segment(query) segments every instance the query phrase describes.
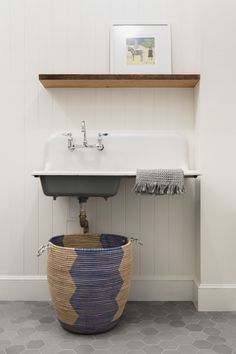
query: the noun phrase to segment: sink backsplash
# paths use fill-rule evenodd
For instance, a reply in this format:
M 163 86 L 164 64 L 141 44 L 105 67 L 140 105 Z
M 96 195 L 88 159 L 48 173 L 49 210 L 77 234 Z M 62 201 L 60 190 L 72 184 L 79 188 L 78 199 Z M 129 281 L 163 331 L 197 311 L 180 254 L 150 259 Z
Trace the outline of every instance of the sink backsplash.
M 56 170 L 61 171 L 134 171 L 138 168 L 182 168 L 186 171 L 189 167 L 188 158 L 188 147 L 184 136 L 175 132 L 154 131 L 150 132 L 117 132 L 108 131 L 109 135 L 103 138 L 104 150 L 100 151 L 93 148 L 79 148 L 73 151 L 68 150 L 68 144 L 67 137 L 60 133 L 52 134 L 48 140 L 45 148 L 44 169 L 50 171 Z M 87 136 L 89 144 L 96 144 L 97 138 L 97 133 L 87 131 Z M 76 143 L 81 143 L 82 138 L 80 132 L 72 132 Z

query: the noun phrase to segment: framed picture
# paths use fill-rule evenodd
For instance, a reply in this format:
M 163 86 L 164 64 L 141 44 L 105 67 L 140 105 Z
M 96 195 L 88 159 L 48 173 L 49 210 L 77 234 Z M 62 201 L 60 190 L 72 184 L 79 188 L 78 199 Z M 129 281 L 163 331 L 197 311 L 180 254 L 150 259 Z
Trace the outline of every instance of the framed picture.
M 110 72 L 116 74 L 171 74 L 171 43 L 170 24 L 114 24 L 111 26 L 110 41 Z

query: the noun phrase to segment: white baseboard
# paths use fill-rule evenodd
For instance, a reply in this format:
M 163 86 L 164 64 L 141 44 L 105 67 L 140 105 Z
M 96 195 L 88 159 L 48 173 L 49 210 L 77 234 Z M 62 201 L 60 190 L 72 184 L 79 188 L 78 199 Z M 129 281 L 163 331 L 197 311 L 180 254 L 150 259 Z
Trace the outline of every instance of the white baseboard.
M 129 299 L 135 301 L 193 301 L 196 307 L 200 311 L 236 311 L 236 284 L 200 284 L 196 281 L 191 280 L 191 278 L 181 277 L 149 277 L 141 276 L 132 278 L 131 289 Z M 0 301 L 6 300 L 40 301 L 47 301 L 50 299 L 46 276 L 0 276 Z
M 167 279 L 156 277 L 140 277 L 138 278 L 134 278 L 131 283 L 131 288 L 129 298 L 129 300 L 136 301 L 193 301 L 193 282 L 191 279 L 187 279 L 179 278 L 181 279 L 173 278 L 167 278 Z
M 197 301 L 196 299 L 195 305 L 199 311 L 236 311 L 236 284 L 200 284 L 196 281 L 194 281 L 194 291 L 197 295 L 196 294 Z
M 192 301 L 193 297 L 193 282 L 190 278 L 182 277 L 170 277 L 166 278 L 162 277 L 134 277 L 131 284 L 131 288 L 129 300 L 134 301 Z M 48 289 L 46 276 L 0 276 L 0 301 L 6 300 L 15 301 L 48 301 L 50 298 Z
M 42 275 L 43 276 L 0 276 L 0 301 L 6 301 L 4 300 L 13 301 L 48 301 L 50 297 L 49 294 L 47 282 L 47 277 Z

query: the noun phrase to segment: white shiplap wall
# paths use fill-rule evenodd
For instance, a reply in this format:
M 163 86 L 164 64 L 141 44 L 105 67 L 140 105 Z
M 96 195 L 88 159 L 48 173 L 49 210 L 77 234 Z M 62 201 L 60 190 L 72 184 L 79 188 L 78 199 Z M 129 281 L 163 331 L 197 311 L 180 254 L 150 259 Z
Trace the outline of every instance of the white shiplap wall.
M 26 277 L 45 274 L 45 257 L 37 260 L 35 253 L 39 245 L 47 241 L 52 234 L 81 231 L 73 212 L 75 201 L 67 198 L 60 198 L 56 201 L 44 196 L 38 181 L 31 176 L 31 172 L 42 167 L 43 149 L 47 138 L 52 132 L 79 129 L 81 119 L 85 119 L 89 128 L 101 130 L 128 129 L 142 130 L 153 129 L 176 130 L 181 131 L 188 140 L 190 148 L 190 160 L 193 167 L 194 136 L 193 91 L 189 89 L 98 89 L 74 89 L 46 90 L 39 83 L 37 77 L 39 73 L 109 73 L 109 24 L 115 20 L 130 21 L 166 21 L 172 23 L 173 72 L 197 72 L 196 63 L 196 54 L 193 42 L 195 31 L 191 1 L 181 1 L 182 5 L 181 12 L 176 1 L 165 1 L 143 0 L 137 1 L 83 0 L 0 0 L 0 41 L 1 45 L 0 68 L 1 85 L 0 90 L 1 147 L 0 154 L 2 164 L 0 190 L 0 218 L 1 234 L 0 265 L 0 286 L 7 286 L 4 279 L 13 275 Z M 135 196 L 131 191 L 134 180 L 127 179 L 122 181 L 118 195 L 108 201 L 91 199 L 88 204 L 88 212 L 92 230 L 105 232 L 124 233 L 139 237 L 144 243 L 143 248 L 134 247 L 135 260 L 134 267 L 135 280 L 157 281 L 191 280 L 194 276 L 195 253 L 194 238 L 195 223 L 194 212 L 195 189 L 193 181 L 188 180 L 187 185 L 188 192 L 184 196 L 155 198 Z M 138 287 L 132 298 L 149 298 Z M 191 290 L 182 290 L 183 299 L 191 297 Z M 182 298 L 172 288 L 172 298 Z M 160 297 L 158 292 L 151 295 L 155 300 Z M 21 290 L 24 294 L 24 282 Z M 152 16 L 157 12 L 158 18 Z

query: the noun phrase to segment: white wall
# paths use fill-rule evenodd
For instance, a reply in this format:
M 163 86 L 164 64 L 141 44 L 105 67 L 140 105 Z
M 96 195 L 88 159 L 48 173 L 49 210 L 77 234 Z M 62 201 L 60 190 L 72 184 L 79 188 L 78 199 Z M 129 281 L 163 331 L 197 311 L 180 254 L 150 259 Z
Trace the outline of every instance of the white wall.
M 196 14 L 198 20 L 199 32 L 198 40 L 199 42 L 201 82 L 199 89 L 196 93 L 196 122 L 198 146 L 197 150 L 198 154 L 198 166 L 203 173 L 201 192 L 201 269 L 199 293 L 199 309 L 236 309 L 236 260 L 235 254 L 236 244 L 236 190 L 235 186 L 236 176 L 235 158 L 236 144 L 236 92 L 235 87 L 236 73 L 235 69 L 236 55 L 236 44 L 235 40 L 236 26 L 235 18 L 236 3 L 232 0 L 226 2 L 210 0 L 206 1 L 197 1 Z
M 0 0 L 0 36 L 1 50 L 0 61 L 1 85 L 0 89 L 1 149 L 0 219 L 1 233 L 0 264 L 0 298 L 34 299 L 45 297 L 45 281 L 46 257 L 36 258 L 36 250 L 54 234 L 80 231 L 73 212 L 74 199 L 60 198 L 56 201 L 44 196 L 38 181 L 31 176 L 31 172 L 42 167 L 43 148 L 47 138 L 52 132 L 79 129 L 81 119 L 86 119 L 89 128 L 102 130 L 117 129 L 153 129 L 178 130 L 184 133 L 189 142 L 191 165 L 194 165 L 194 97 L 192 89 L 87 89 L 73 89 L 47 90 L 41 86 L 37 78 L 39 73 L 109 73 L 109 24 L 114 21 L 166 21 L 172 24 L 173 73 L 197 73 L 199 68 L 199 55 L 196 43 L 196 16 L 194 2 L 189 0 L 144 0 L 114 1 L 108 0 L 10 0 Z M 130 192 L 132 181 L 123 181 L 118 195 L 106 203 L 102 200 L 90 200 L 88 210 L 92 230 L 132 234 L 141 238 L 145 245 L 140 249 L 134 248 L 135 260 L 132 299 L 192 299 L 192 283 L 195 271 L 195 202 L 195 191 L 194 182 L 188 181 L 188 192 L 185 196 L 172 198 L 138 198 Z M 214 191 L 207 190 L 206 181 L 203 185 L 205 209 Z M 211 244 L 208 240 L 203 250 L 204 263 Z M 213 172 L 206 171 L 207 161 L 200 165 L 213 180 Z M 206 280 L 211 279 L 210 265 L 206 265 Z M 220 242 L 214 252 L 223 252 Z M 233 278 L 227 273 L 223 281 Z M 224 189 L 219 189 L 219 193 L 224 197 Z M 207 228 L 205 219 L 202 228 Z M 232 232 L 228 237 L 232 240 Z M 218 186 L 216 181 L 212 186 Z

